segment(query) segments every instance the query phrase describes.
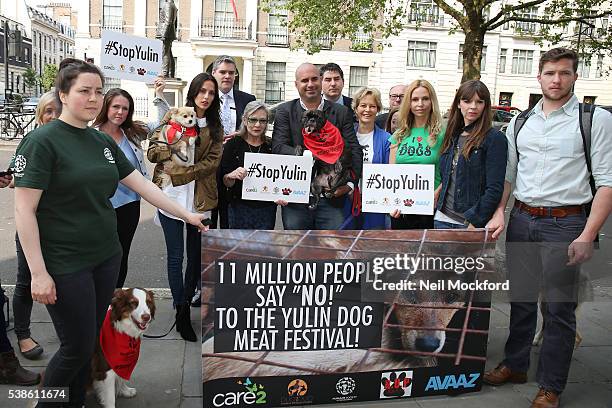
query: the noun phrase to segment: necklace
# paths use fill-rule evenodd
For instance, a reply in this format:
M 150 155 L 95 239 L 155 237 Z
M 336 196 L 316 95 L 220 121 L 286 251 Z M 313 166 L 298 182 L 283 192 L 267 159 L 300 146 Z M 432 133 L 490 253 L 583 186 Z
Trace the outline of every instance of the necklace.
M 259 145 L 256 152 L 254 152 L 252 148 L 250 147 L 252 147 L 247 141 L 247 144 L 251 153 L 256 153 L 260 153 L 262 145 L 263 145 L 263 143 Z

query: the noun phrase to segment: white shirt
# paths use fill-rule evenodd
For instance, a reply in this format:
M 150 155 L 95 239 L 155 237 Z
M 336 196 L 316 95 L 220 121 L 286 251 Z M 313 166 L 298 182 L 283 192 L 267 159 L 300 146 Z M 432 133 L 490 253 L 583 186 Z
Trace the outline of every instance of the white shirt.
M 322 111 L 324 106 L 325 99 L 323 98 L 321 98 L 321 101 L 318 107 L 317 106 L 317 110 Z M 309 110 L 306 106 L 304 102 L 303 102 L 300 97 L 299 101 L 301 106 L 304 110 Z
M 372 163 L 374 154 L 374 131 L 364 134 L 357 132 L 357 137 L 359 142 L 362 147 L 364 147 L 363 152 L 363 163 Z
M 506 132 L 508 143 L 508 158 L 505 179 L 512 184 L 516 183 L 514 197 L 530 206 L 544 206 L 549 207 L 585 204 L 592 199 L 588 173 L 579 122 L 579 102 L 574 94 L 567 103 L 559 109 L 545 116 L 542 110 L 542 99 L 536 104 L 531 115 L 522 128 L 518 137 L 518 149 L 521 159 L 517 161 L 514 133 L 515 117 L 510 123 Z M 612 114 L 600 108 L 596 108 L 593 117 L 591 135 L 591 159 L 593 175 L 596 187 L 605 186 L 612 188 Z
M 236 130 L 236 122 L 237 124 L 236 116 L 237 110 L 236 112 L 236 107 L 234 97 L 233 88 L 226 94 L 222 93 L 219 89 L 219 97 L 222 105 L 229 101 L 230 111 L 230 121 L 232 130 Z M 220 107 L 223 109 L 223 106 Z

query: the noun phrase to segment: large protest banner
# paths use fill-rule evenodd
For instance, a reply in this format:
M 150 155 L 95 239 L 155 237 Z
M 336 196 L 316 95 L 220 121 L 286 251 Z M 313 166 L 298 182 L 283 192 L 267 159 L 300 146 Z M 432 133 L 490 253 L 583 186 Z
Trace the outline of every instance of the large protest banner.
M 214 230 L 202 235 L 203 345 L 203 407 L 270 407 L 355 401 L 367 401 L 480 391 L 485 362 L 490 306 L 490 291 L 502 285 L 494 271 L 494 245 L 483 230 L 383 231 L 270 231 Z
M 162 62 L 162 42 L 159 40 L 129 35 L 109 30 L 102 30 L 101 43 L 101 53 L 100 66 L 105 76 L 113 78 L 124 79 L 143 82 L 152 83 L 161 72 Z

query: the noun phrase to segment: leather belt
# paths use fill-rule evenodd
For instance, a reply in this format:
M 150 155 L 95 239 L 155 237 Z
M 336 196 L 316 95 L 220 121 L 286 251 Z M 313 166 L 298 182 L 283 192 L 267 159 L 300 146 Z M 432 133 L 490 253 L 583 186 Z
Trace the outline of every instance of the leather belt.
M 560 217 L 565 217 L 571 215 L 579 215 L 584 213 L 584 206 L 582 205 L 565 206 L 553 207 L 532 207 L 527 205 L 519 200 L 515 200 L 514 207 L 523 212 L 534 216 L 547 217 L 545 216 Z

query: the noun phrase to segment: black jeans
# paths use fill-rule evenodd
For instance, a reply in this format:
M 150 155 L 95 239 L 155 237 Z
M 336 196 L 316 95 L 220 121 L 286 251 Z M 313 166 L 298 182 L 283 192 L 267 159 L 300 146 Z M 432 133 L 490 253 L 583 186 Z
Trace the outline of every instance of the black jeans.
M 122 255 L 118 253 L 98 265 L 67 275 L 53 276 L 56 288 L 57 298 L 55 305 L 47 305 L 47 309 L 50 315 L 60 341 L 60 347 L 56 353 L 51 359 L 45 371 L 43 387 L 69 387 L 70 399 L 70 406 L 80 406 L 84 405 L 86 386 L 90 373 L 90 363 L 95 347 L 96 341 L 108 307 L 112 298 Z M 53 407 L 59 404 L 39 402 L 38 407 Z
M 580 235 L 586 223 L 586 218 L 583 214 L 564 217 L 536 217 L 516 210 L 516 208 L 512 210 L 507 232 L 506 251 L 511 300 L 510 332 L 505 347 L 505 357 L 504 364 L 514 371 L 523 372 L 528 371 L 531 348 L 537 322 L 537 298 L 541 295 L 543 316 L 545 323 L 536 379 L 540 387 L 560 393 L 565 389 L 574 348 L 576 328 L 575 310 L 577 305 L 576 300 L 579 278 L 579 267 L 566 265 L 568 259 L 567 246 Z
M 8 338 L 6 330 L 7 326 L 7 323 L 5 319 L 4 313 L 4 309 L 5 299 L 4 290 L 0 287 L 0 353 L 12 351 L 12 347 Z
M 132 202 L 128 203 L 115 209 L 117 222 L 117 230 L 123 253 L 119 274 L 116 285 L 117 288 L 123 288 L 127 275 L 130 247 L 139 222 L 140 214 L 140 200 Z
M 31 294 L 31 274 L 22 248 L 17 233 L 15 236 L 17 259 L 17 277 L 13 301 L 13 307 L 15 323 L 15 333 L 18 339 L 21 340 L 31 337 L 30 328 L 30 321 L 33 302 Z

